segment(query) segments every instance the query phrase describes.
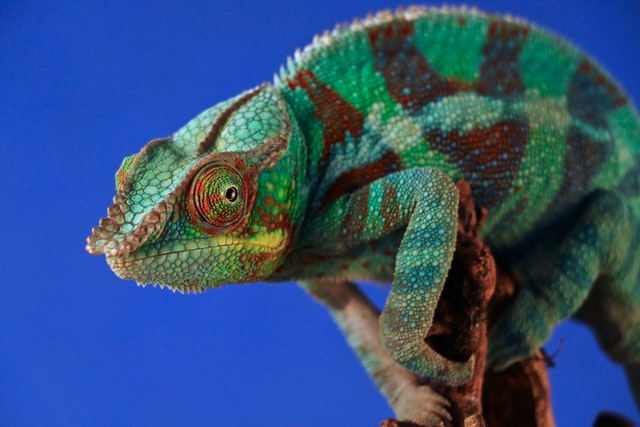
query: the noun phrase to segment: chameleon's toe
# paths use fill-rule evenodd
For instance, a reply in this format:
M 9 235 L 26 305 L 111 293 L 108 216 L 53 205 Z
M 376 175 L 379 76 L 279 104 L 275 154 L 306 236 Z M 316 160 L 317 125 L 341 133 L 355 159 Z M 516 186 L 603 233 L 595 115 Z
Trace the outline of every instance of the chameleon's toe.
M 414 423 L 420 425 L 444 425 L 445 422 L 451 422 L 452 418 L 448 409 L 451 403 L 444 397 L 427 385 L 421 384 L 409 384 L 400 391 L 390 402 L 399 420 Z

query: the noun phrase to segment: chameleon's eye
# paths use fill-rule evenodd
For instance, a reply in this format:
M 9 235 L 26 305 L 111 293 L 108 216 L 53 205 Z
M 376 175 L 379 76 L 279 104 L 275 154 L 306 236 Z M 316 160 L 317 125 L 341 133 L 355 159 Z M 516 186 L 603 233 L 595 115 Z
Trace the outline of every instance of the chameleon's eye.
M 200 225 L 207 230 L 216 229 L 227 229 L 238 223 L 243 217 L 246 211 L 246 187 L 243 177 L 232 166 L 218 165 L 206 165 L 195 176 L 191 186 L 189 201 L 189 208 L 192 218 Z
M 231 203 L 233 203 L 237 200 L 238 196 L 238 190 L 236 186 L 230 185 L 225 192 L 225 196 L 227 200 Z

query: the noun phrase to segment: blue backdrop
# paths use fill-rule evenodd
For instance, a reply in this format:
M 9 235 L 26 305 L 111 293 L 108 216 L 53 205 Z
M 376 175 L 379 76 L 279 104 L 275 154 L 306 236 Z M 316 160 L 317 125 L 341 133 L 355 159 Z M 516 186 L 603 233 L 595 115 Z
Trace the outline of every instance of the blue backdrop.
M 228 287 L 197 296 L 140 288 L 115 278 L 101 257 L 90 257 L 84 250 L 85 238 L 110 203 L 114 190 L 113 175 L 124 156 L 135 152 L 151 138 L 169 135 L 202 109 L 269 79 L 289 54 L 308 43 L 314 34 L 372 11 L 397 6 L 392 2 L 335 0 L 312 2 L 279 0 L 274 2 L 230 1 L 18 1 L 0 1 L 0 140 L 2 144 L 0 242 L 0 426 L 327 426 L 373 426 L 393 414 L 368 379 L 326 313 L 293 284 Z M 479 0 L 482 9 L 513 13 L 560 32 L 593 54 L 619 79 L 636 101 L 640 100 L 640 4 L 637 0 L 600 2 L 581 0 L 530 1 L 519 3 Z M 558 353 L 557 367 L 550 370 L 556 418 L 560 426 L 589 426 L 599 410 L 614 410 L 640 421 L 620 369 L 607 361 L 586 329 L 570 322 L 558 328 L 547 350 Z M 385 289 L 369 289 L 378 303 L 384 300 Z

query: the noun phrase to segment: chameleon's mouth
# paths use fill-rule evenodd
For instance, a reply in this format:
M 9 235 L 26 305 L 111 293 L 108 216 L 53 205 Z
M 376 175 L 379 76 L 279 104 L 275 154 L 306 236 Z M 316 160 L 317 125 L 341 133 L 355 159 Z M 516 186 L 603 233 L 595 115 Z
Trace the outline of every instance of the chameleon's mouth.
M 129 254 L 125 257 L 106 254 L 106 260 L 113 272 L 122 279 L 136 281 L 137 285 L 144 287 L 148 285 L 157 286 L 161 288 L 166 288 L 183 293 L 193 293 L 204 292 L 207 287 L 212 287 L 211 283 L 207 286 L 203 285 L 200 278 L 209 274 L 210 268 L 198 261 L 189 261 L 190 259 L 197 260 L 201 257 L 202 253 L 197 250 L 190 250 L 142 255 L 137 253 Z

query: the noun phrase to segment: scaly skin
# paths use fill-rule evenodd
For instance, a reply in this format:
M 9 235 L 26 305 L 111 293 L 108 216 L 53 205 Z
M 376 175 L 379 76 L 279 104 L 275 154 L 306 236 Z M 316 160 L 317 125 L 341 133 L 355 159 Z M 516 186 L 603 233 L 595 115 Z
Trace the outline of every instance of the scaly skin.
M 599 66 L 568 43 L 525 22 L 467 10 L 416 9 L 374 16 L 318 37 L 283 68 L 273 85 L 265 84 L 203 112 L 174 135 L 148 144 L 140 153 L 126 158 L 116 176 L 117 194 L 108 215 L 88 238 L 88 252 L 106 255 L 109 265 L 120 277 L 190 292 L 231 283 L 296 280 L 327 304 L 366 367 L 401 418 L 431 425 L 446 417 L 446 403 L 418 384 L 416 374 L 456 385 L 469 379 L 473 362 L 453 362 L 433 351 L 424 341 L 451 261 L 455 237 L 457 194 L 453 181 L 465 178 L 472 186 L 476 203 L 490 212 L 482 234 L 502 264 L 511 267 L 522 283 L 521 293 L 490 335 L 489 365 L 500 369 L 534 352 L 545 342 L 555 324 L 572 315 L 592 326 L 606 352 L 625 366 L 636 398 L 640 403 L 640 312 L 634 308 L 640 301 L 640 125 L 636 111 L 624 93 Z M 378 328 L 371 307 L 351 289 L 350 279 L 394 282 Z M 432 396 L 423 416 L 415 412 L 416 396 Z

